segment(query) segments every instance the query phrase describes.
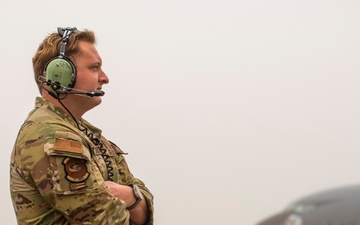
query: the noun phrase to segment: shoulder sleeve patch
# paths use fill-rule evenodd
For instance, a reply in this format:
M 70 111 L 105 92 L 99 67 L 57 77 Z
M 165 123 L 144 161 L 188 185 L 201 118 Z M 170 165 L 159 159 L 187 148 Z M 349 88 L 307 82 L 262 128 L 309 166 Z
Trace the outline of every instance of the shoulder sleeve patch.
M 56 138 L 55 141 L 54 145 L 54 149 L 57 151 L 69 152 L 74 153 L 80 153 L 80 155 L 83 151 L 81 142 L 65 139 L 60 138 Z

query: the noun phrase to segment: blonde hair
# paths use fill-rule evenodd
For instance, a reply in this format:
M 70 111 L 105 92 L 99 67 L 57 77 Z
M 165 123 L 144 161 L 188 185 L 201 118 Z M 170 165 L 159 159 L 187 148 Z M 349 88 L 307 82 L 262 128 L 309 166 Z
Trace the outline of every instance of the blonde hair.
M 41 82 L 39 82 L 39 76 L 42 76 L 46 66 L 49 61 L 53 58 L 59 56 L 60 52 L 60 44 L 62 37 L 57 33 L 52 33 L 45 38 L 39 46 L 33 58 L 32 59 L 33 67 L 35 82 L 37 83 L 40 94 L 41 94 L 42 86 Z M 95 44 L 96 40 L 94 32 L 89 30 L 85 30 L 81 31 L 77 31 L 73 33 L 70 37 L 69 41 L 66 46 L 66 50 L 65 55 L 70 59 L 79 52 L 79 44 L 78 46 L 79 41 L 83 41 Z

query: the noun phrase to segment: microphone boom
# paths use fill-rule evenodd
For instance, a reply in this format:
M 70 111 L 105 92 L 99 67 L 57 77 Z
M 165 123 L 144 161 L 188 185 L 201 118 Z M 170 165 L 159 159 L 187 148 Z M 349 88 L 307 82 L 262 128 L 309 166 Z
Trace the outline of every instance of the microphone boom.
M 71 94 L 84 96 L 84 95 L 91 98 L 97 96 L 104 96 L 105 94 L 105 92 L 104 91 L 94 92 L 88 92 L 84 91 L 85 92 L 68 92 L 65 94 Z M 83 90 L 76 90 L 78 91 L 82 91 Z M 75 90 L 77 89 L 73 89 L 71 90 Z

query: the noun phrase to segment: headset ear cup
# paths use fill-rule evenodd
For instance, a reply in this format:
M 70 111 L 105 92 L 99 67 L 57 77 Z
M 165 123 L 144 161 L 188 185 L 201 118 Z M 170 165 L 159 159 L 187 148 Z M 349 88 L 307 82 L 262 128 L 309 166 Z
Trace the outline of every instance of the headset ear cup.
M 73 88 L 75 84 L 76 78 L 76 68 L 72 61 L 64 57 L 56 57 L 49 61 L 46 66 L 44 72 L 44 76 L 46 80 L 47 81 L 51 81 L 65 87 Z M 61 93 L 61 89 L 57 89 L 56 92 Z

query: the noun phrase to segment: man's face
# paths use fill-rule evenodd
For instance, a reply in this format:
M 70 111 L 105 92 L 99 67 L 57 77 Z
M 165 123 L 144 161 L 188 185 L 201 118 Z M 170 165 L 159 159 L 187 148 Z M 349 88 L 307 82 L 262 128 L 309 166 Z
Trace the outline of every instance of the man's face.
M 107 76 L 102 69 L 102 60 L 95 47 L 94 44 L 88 43 L 80 40 L 79 44 L 80 52 L 74 56 L 77 70 L 77 76 L 75 86 L 74 88 L 85 91 L 102 91 L 102 84 L 106 84 L 110 81 Z M 91 98 L 79 96 L 74 95 L 74 99 L 78 102 L 83 109 L 87 111 L 101 103 L 101 97 L 97 96 Z

